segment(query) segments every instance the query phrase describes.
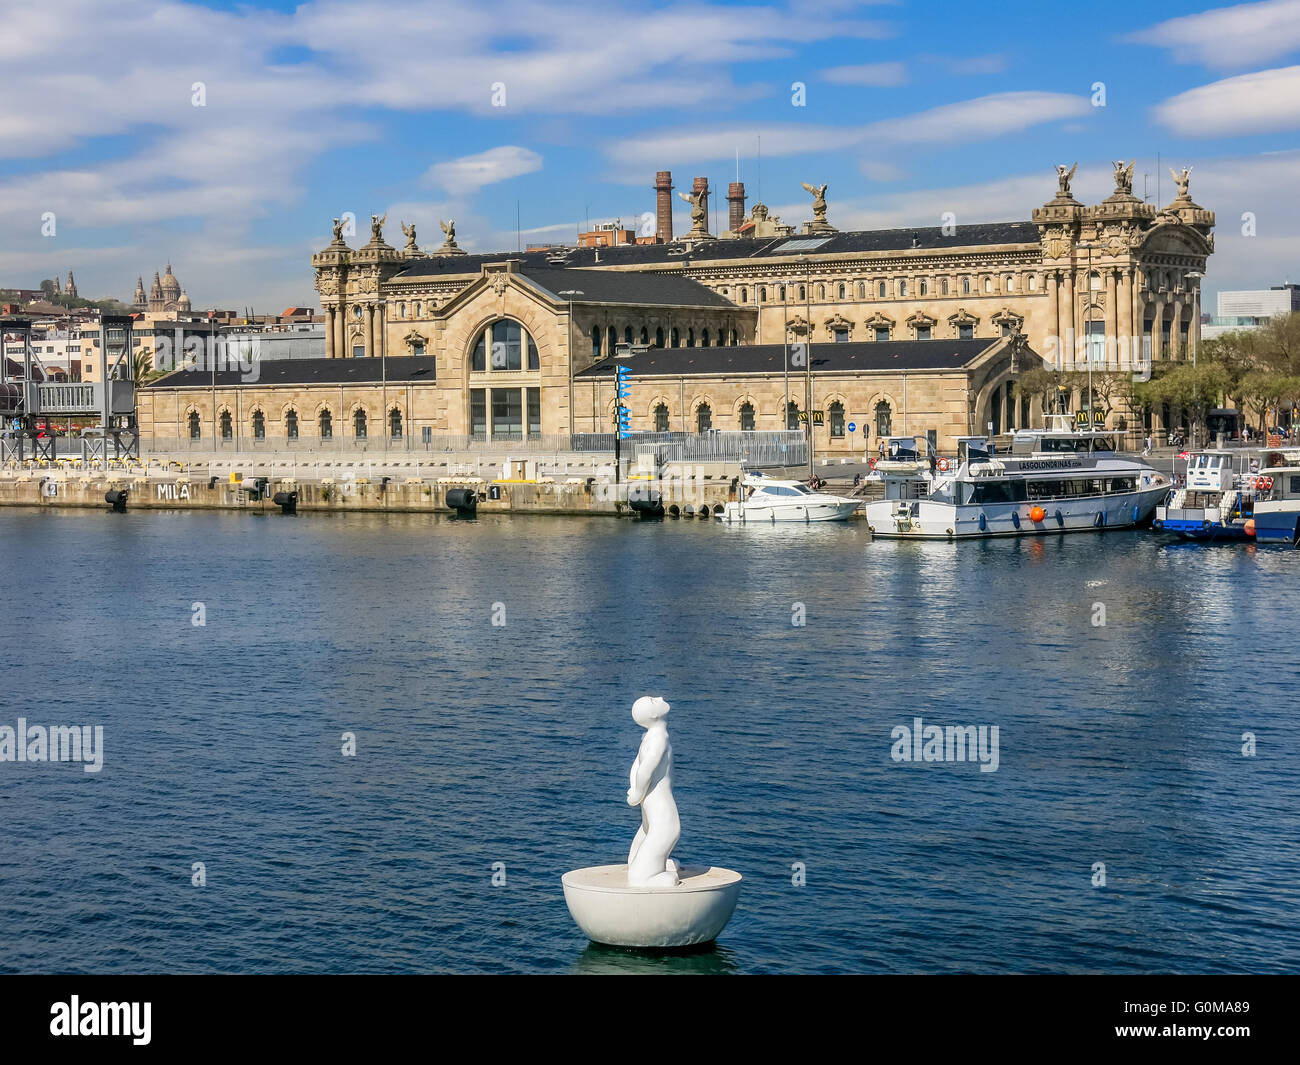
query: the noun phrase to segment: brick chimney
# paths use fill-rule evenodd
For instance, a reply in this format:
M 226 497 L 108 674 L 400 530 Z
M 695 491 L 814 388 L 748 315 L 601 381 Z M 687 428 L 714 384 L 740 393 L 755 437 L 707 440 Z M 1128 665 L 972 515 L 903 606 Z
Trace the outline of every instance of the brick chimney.
M 743 182 L 731 182 L 728 187 L 729 220 L 728 229 L 735 234 L 743 223 L 745 215 L 745 204 L 746 196 Z
M 673 206 L 672 197 L 673 185 L 670 171 L 658 171 L 653 188 L 656 192 L 656 236 L 662 242 L 667 243 L 673 241 Z

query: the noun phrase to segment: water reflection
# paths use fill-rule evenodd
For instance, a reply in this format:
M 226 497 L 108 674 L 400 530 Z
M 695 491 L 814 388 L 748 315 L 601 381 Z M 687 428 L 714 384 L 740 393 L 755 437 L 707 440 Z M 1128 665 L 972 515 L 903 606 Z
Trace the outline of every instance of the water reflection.
M 587 946 L 575 960 L 573 973 L 584 975 L 728 975 L 740 972 L 736 956 L 726 947 L 715 943 L 680 951 L 645 951 L 614 947 L 589 942 Z

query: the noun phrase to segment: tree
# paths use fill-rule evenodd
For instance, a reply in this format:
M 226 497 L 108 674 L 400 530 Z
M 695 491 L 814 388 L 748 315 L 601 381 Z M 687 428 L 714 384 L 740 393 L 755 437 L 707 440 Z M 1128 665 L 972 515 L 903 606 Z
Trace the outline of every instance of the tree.
M 1281 400 L 1285 378 L 1266 370 L 1253 370 L 1243 376 L 1236 386 L 1235 395 L 1237 399 L 1254 417 L 1261 429 L 1267 428 L 1265 423 L 1269 411 L 1277 406 Z
M 1063 379 L 1066 375 L 1057 370 L 1046 368 L 1027 370 L 1017 376 L 1016 383 L 1016 394 L 1022 398 L 1040 400 L 1040 409 L 1054 411 L 1057 407 L 1057 397 L 1062 394 L 1062 389 L 1067 387 Z
M 1193 365 L 1183 363 L 1168 369 L 1160 376 L 1142 385 L 1140 395 L 1152 405 L 1163 403 L 1180 408 L 1191 416 L 1194 435 L 1196 426 L 1204 422 L 1208 410 L 1217 406 L 1232 383 L 1231 375 L 1225 367 L 1215 361 Z

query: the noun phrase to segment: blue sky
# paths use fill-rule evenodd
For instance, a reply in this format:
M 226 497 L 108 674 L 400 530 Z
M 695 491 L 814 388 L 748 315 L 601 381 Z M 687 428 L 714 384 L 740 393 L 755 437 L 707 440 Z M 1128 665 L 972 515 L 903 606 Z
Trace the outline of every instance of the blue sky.
M 629 3 L 624 0 L 441 2 L 178 3 L 167 0 L 56 0 L 38 5 L 2 0 L 0 51 L 0 285 L 27 287 L 72 267 L 84 294 L 129 297 L 136 278 L 171 262 L 197 307 L 318 305 L 307 257 L 328 241 L 330 218 L 352 210 L 364 242 L 368 215 L 387 213 L 389 242 L 401 243 L 398 221 L 414 221 L 426 247 L 441 241 L 437 218 L 455 217 L 462 246 L 483 251 L 573 236 L 581 224 L 653 211 L 653 172 L 671 168 L 679 191 L 697 174 L 712 180 L 717 229 L 725 228 L 725 186 L 737 175 L 788 223 L 811 217 L 801 181 L 829 184 L 830 221 L 843 229 L 935 224 L 950 210 L 962 222 L 1022 219 L 1055 192 L 1054 164 L 1080 162 L 1075 195 L 1091 203 L 1109 194 L 1112 159 L 1137 159 L 1135 191 L 1163 204 L 1173 197 L 1167 167 L 1193 166 L 1191 195 L 1218 215 L 1217 246 L 1205 284 L 1209 308 L 1214 291 L 1299 280 L 1300 214 L 1290 193 L 1300 169 L 1300 0 L 1273 0 L 1236 6 L 1006 3 Z M 53 237 L 40 232 L 46 211 L 56 217 Z M 1245 213 L 1254 215 L 1254 236 L 1242 234 Z M 504 86 L 504 106 L 493 106 L 494 85 Z M 678 201 L 678 232 L 686 226 L 686 205 Z

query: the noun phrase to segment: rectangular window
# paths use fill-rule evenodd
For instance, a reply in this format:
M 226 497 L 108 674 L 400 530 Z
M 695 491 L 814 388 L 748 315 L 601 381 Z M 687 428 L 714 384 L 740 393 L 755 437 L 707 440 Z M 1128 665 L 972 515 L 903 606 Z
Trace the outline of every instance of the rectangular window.
M 888 327 L 876 327 L 875 332 L 875 340 L 879 342 L 889 341 L 890 340 Z
M 542 433 L 540 410 L 540 388 L 527 388 L 527 431 L 529 437 L 540 437 Z
M 520 439 L 522 435 L 522 397 L 520 389 L 491 389 L 491 432 L 493 439 L 504 438 Z
M 963 324 L 958 326 L 958 339 L 973 339 L 973 324 Z
M 917 326 L 917 340 L 931 340 L 931 326 Z
M 357 345 L 352 348 L 352 357 L 357 358 L 361 358 L 365 356 L 365 349 L 363 345 Z
M 1105 365 L 1105 323 L 1100 321 L 1091 321 L 1087 323 L 1086 336 L 1087 351 L 1086 360 L 1094 365 Z
M 487 433 L 486 390 L 482 389 L 470 389 L 470 433 L 477 438 L 485 438 Z
M 834 341 L 838 343 L 844 343 L 849 341 L 849 331 L 844 328 L 838 328 L 833 331 Z

